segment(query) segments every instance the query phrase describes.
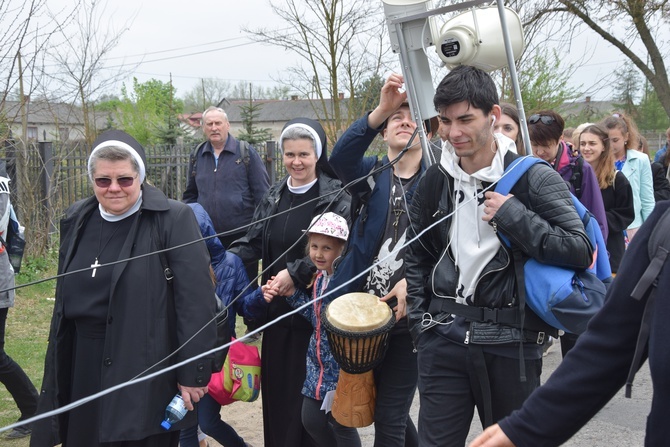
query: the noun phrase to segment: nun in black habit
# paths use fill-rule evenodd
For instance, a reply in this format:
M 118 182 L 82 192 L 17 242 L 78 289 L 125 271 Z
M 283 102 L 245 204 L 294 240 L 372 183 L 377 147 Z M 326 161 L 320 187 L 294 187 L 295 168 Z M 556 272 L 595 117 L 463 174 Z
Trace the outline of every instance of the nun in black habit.
M 283 162 L 289 175 L 271 187 L 256 208 L 252 225 L 245 236 L 231 244 L 229 252 L 237 255 L 246 263 L 262 260 L 263 270 L 262 283 L 266 282 L 286 268 L 288 273 L 277 281 L 290 281 L 298 287 L 306 287 L 316 269 L 305 252 L 306 242 L 302 229 L 309 227 L 312 218 L 326 211 L 332 211 L 349 219 L 350 197 L 345 192 L 327 162 L 327 145 L 325 132 L 319 122 L 306 118 L 296 118 L 285 125 L 279 140 L 283 155 Z M 290 447 L 317 446 L 303 428 L 301 420 L 302 396 L 301 391 L 306 373 L 306 352 L 313 329 L 310 322 L 296 313 L 268 327 L 263 333 L 261 386 L 263 401 L 264 447 Z M 257 323 L 271 321 L 293 310 L 283 297 L 277 297 L 268 305 L 266 314 L 257 316 Z
M 145 183 L 145 156 L 142 146 L 128 134 L 113 130 L 103 133 L 95 142 L 87 165 L 94 196 L 76 203 L 67 210 L 60 228 L 59 274 L 84 270 L 58 279 L 38 413 L 58 408 L 97 392 L 130 380 L 160 362 L 153 372 L 211 349 L 216 338 L 214 324 L 207 324 L 215 315 L 214 287 L 209 275 L 209 256 L 204 241 L 166 252 L 164 259 L 156 255 L 111 265 L 110 263 L 201 239 L 199 228 L 193 213 L 187 205 L 169 199 L 159 190 Z M 166 433 L 161 426 L 166 406 L 179 391 L 189 408 L 204 395 L 211 373 L 211 358 L 205 357 L 138 384 L 126 387 L 50 419 L 35 422 L 30 446 L 51 447 L 62 441 L 64 447 L 130 447 L 177 446 L 180 428 L 195 424 L 194 412 L 189 412 L 184 420 Z M 172 357 L 163 360 L 204 326 L 204 330 Z M 175 276 L 169 283 L 166 278 L 163 262 L 167 263 Z

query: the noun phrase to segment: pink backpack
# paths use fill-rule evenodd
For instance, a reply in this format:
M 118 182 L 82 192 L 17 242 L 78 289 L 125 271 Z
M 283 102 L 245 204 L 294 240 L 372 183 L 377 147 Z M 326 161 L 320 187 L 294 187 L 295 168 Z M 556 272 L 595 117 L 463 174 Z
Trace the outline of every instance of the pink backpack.
M 208 387 L 210 396 L 221 405 L 227 405 L 235 401 L 254 402 L 260 394 L 260 385 L 261 363 L 258 347 L 239 342 L 232 338 L 233 343 L 230 347 L 222 370 L 212 374 Z

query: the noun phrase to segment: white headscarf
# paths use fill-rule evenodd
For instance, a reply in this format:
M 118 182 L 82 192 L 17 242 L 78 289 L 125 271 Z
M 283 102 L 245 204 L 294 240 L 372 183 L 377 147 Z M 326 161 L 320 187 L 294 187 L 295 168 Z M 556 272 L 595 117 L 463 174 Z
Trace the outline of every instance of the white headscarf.
M 124 142 L 116 140 L 108 140 L 101 143 L 95 147 L 92 151 L 88 161 L 88 171 L 90 176 L 92 171 L 92 166 L 93 154 L 97 151 L 104 148 L 109 147 L 116 147 L 125 150 L 131 154 L 136 161 L 139 167 L 139 179 L 140 183 L 144 182 L 146 173 L 146 169 L 143 161 L 139 153 L 133 148 L 128 144 Z M 91 176 L 91 181 L 95 180 Z
M 285 133 L 289 130 L 293 128 L 301 128 L 308 131 L 312 135 L 317 159 L 321 157 L 322 152 L 322 148 L 321 139 L 314 128 L 311 127 L 305 123 L 296 122 L 287 126 L 283 130 L 279 140 L 279 147 L 283 149 L 283 145 L 282 145 Z

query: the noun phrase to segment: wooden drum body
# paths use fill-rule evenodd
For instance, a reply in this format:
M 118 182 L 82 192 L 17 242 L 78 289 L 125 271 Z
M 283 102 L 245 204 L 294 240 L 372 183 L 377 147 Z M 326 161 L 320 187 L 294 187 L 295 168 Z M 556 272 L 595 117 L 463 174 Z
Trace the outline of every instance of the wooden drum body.
M 395 323 L 395 317 L 389 306 L 374 295 L 363 293 L 349 293 L 333 300 L 322 315 L 322 322 L 326 331 L 332 354 L 339 364 L 341 369 L 332 409 L 333 416 L 340 424 L 350 427 L 364 427 L 374 423 L 374 410 L 376 394 L 372 369 L 382 361 L 387 350 L 389 333 Z

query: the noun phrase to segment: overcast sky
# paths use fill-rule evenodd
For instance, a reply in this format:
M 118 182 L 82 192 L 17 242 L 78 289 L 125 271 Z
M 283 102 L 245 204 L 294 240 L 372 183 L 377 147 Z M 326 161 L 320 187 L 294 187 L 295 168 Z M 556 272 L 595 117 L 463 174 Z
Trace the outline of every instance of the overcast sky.
M 131 64 L 141 62 L 134 74 L 141 82 L 154 78 L 163 81 L 169 81 L 170 72 L 179 97 L 198 84 L 200 78 L 216 78 L 226 80 L 234 84 L 241 80 L 265 87 L 273 86 L 280 73 L 298 60 L 297 56 L 278 47 L 252 42 L 241 30 L 242 26 L 268 26 L 279 29 L 287 27 L 273 12 L 267 0 L 228 0 L 210 3 L 163 0 L 142 0 L 135 2 L 123 0 L 108 4 L 108 11 L 112 15 L 110 24 L 117 29 L 132 20 L 132 24 L 110 57 L 108 65 L 124 63 Z M 590 87 L 620 66 L 625 59 L 620 52 L 602 41 L 599 37 L 585 32 L 575 39 L 570 48 L 561 49 L 567 61 L 579 61 L 582 66 L 575 75 L 574 84 L 586 86 L 585 94 L 590 95 L 595 99 L 608 99 L 612 91 L 608 88 L 596 90 Z
M 171 74 L 178 95 L 181 96 L 198 84 L 201 78 L 216 78 L 226 80 L 234 84 L 241 80 L 266 87 L 275 85 L 280 72 L 297 60 L 293 54 L 276 47 L 252 42 L 241 30 L 242 26 L 269 26 L 280 28 L 286 27 L 273 13 L 267 0 L 228 0 L 216 2 L 195 2 L 147 0 L 132 2 L 125 0 L 109 6 L 115 27 L 119 27 L 125 20 L 129 20 L 135 15 L 132 24 L 112 54 L 114 63 L 132 64 L 142 62 L 134 74 L 141 82 L 153 78 L 167 82 Z

